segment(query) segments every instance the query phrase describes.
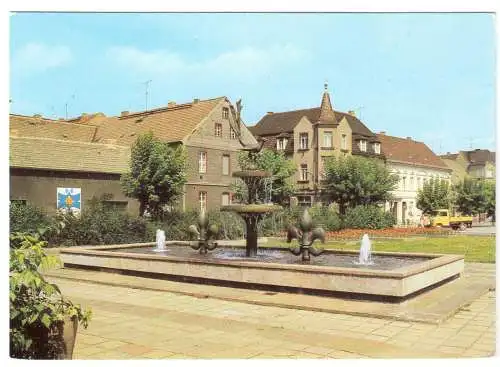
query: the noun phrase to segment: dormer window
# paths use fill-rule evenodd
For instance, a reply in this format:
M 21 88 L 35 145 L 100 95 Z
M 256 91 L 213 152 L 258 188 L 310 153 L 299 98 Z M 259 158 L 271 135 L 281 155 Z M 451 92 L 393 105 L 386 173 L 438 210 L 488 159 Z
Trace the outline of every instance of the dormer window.
M 300 150 L 307 150 L 308 148 L 308 133 L 301 133 L 299 136 L 299 137 L 300 147 L 299 145 Z
M 360 151 L 365 152 L 366 152 L 367 148 L 367 144 L 366 140 L 360 140 L 359 143 L 359 147 Z
M 373 149 L 376 154 L 380 154 L 380 143 L 373 143 Z
M 288 139 L 286 138 L 278 138 L 277 141 L 277 150 L 285 150 L 287 145 Z

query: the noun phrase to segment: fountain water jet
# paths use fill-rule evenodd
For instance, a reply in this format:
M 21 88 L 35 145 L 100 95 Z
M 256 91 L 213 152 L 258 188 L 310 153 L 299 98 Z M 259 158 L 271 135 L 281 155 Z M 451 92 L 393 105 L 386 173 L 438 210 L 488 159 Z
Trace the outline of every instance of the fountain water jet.
M 152 251 L 159 252 L 167 251 L 165 247 L 166 237 L 165 238 L 165 233 L 163 230 L 157 229 L 156 234 L 156 248 Z
M 373 263 L 371 255 L 371 242 L 368 236 L 368 234 L 364 234 L 361 241 L 361 244 L 359 256 L 359 260 L 358 264 L 365 265 L 372 265 Z

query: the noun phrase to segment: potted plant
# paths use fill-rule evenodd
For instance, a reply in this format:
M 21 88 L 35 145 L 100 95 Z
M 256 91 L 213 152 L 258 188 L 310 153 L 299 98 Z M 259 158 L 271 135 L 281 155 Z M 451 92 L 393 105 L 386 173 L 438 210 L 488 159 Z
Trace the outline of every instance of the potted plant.
M 10 272 L 9 276 L 10 286 L 10 356 L 14 358 L 31 359 L 71 359 L 75 340 L 78 323 L 86 328 L 90 319 L 91 311 L 82 309 L 80 305 L 74 305 L 71 301 L 64 298 L 57 286 L 45 280 L 40 271 L 56 267 L 60 262 L 57 257 L 48 255 L 42 249 L 47 243 L 41 240 L 39 234 L 13 233 L 10 237 Z

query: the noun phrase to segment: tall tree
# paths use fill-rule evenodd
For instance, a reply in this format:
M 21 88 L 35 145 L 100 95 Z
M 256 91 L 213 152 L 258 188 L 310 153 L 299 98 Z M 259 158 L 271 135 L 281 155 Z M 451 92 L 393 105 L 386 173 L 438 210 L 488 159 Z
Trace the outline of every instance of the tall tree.
M 242 170 L 263 170 L 271 173 L 271 176 L 262 180 L 261 186 L 258 192 L 258 196 L 257 201 L 264 202 L 270 200 L 275 203 L 283 203 L 294 191 L 294 187 L 293 183 L 289 178 L 296 172 L 296 168 L 292 160 L 287 159 L 283 153 L 267 149 L 264 149 L 256 153 L 244 151 L 240 152 L 238 156 L 238 161 L 239 165 Z M 243 183 L 239 181 L 232 186 L 235 193 L 235 199 L 242 201 L 246 201 L 247 197 L 247 190 Z
M 423 214 L 427 214 L 435 210 L 442 209 L 448 209 L 450 206 L 450 197 L 451 193 L 448 181 L 445 180 L 430 178 L 417 193 L 417 201 L 416 205 L 418 209 L 422 210 Z
M 484 186 L 482 181 L 476 179 L 464 178 L 464 180 L 456 184 L 453 188 L 455 192 L 455 198 L 454 203 L 456 207 L 462 214 L 471 215 L 475 215 L 484 212 L 485 206 Z
M 398 180 L 397 175 L 391 173 L 387 167 L 380 161 L 375 159 L 356 156 L 329 157 L 325 162 L 325 177 L 323 188 L 332 201 L 338 204 L 340 213 L 344 214 L 347 207 L 354 207 L 358 205 L 365 205 L 382 203 L 392 198 L 391 191 L 395 190 Z
M 138 137 L 131 149 L 130 171 L 122 175 L 121 180 L 122 188 L 125 194 L 129 197 L 135 198 L 140 202 L 139 215 L 142 217 L 147 209 L 155 219 L 161 217 L 164 206 L 174 204 L 177 199 L 181 196 L 186 179 L 186 155 L 182 146 L 174 148 L 154 137 L 152 133 L 148 133 Z
M 483 188 L 484 200 L 484 205 L 483 212 L 487 213 L 488 217 L 491 217 L 494 223 L 496 219 L 495 213 L 496 205 L 496 182 L 488 180 L 484 182 Z

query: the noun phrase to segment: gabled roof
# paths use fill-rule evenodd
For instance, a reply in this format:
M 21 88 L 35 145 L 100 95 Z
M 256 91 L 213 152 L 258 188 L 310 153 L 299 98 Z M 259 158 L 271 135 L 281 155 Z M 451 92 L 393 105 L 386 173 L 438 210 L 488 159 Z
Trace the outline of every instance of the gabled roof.
M 446 164 L 436 155 L 432 151 L 427 145 L 422 142 L 407 138 L 401 138 L 378 133 L 377 135 L 381 143 L 382 151 L 389 162 L 393 162 L 404 163 L 443 169 L 450 170 Z
M 471 164 L 477 164 L 475 165 L 485 164 L 486 162 L 490 162 L 495 163 L 495 152 L 492 152 L 486 149 L 475 149 L 477 150 L 468 151 L 464 151 L 468 160 Z
M 10 136 L 18 136 L 38 138 L 46 138 L 66 140 L 86 142 L 91 142 L 96 132 L 96 127 L 81 124 L 49 119 L 38 116 L 28 116 L 13 114 L 9 114 L 9 129 Z
M 203 100 L 145 111 L 136 113 L 131 113 L 125 116 L 115 117 L 110 117 L 104 122 L 100 123 L 95 140 L 97 142 L 112 142 L 114 144 L 131 146 L 140 134 L 152 131 L 155 136 L 163 141 L 168 142 L 182 141 L 186 137 L 199 125 L 218 104 L 227 99 L 224 97 L 218 97 L 218 98 Z
M 253 134 L 260 136 L 273 135 L 282 132 L 291 132 L 304 116 L 312 123 L 319 121 L 320 113 L 320 107 L 275 113 L 268 113 L 255 125 L 250 127 Z M 339 122 L 345 117 L 353 133 L 353 135 L 367 138 L 371 141 L 377 141 L 377 136 L 372 132 L 356 117 L 350 114 L 338 111 L 334 111 L 336 119 Z
M 121 146 L 110 145 L 53 139 L 44 138 L 22 137 L 16 137 L 10 136 L 10 167 L 66 171 L 76 171 L 120 174 L 127 171 L 130 157 L 130 148 Z

